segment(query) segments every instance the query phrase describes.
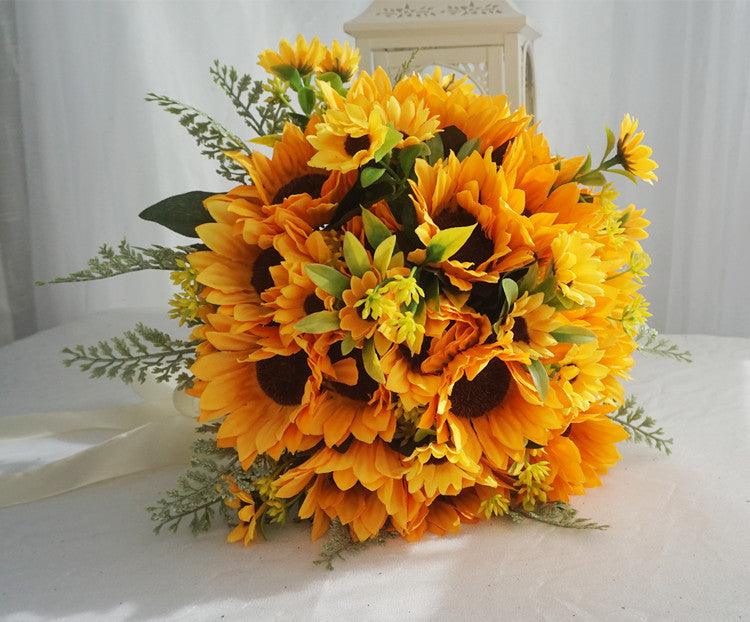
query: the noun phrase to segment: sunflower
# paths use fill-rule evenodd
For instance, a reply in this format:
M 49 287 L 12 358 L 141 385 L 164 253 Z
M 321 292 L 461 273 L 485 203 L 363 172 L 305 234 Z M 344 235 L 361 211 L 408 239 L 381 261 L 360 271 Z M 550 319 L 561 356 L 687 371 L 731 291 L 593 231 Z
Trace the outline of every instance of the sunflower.
M 574 230 L 573 233 L 562 232 L 551 244 L 554 264 L 554 274 L 557 285 L 563 295 L 574 303 L 585 306 L 595 306 L 594 298 L 603 294 L 602 284 L 605 278 L 605 273 L 600 269 L 601 259 L 595 255 L 601 244 L 590 239 L 588 235 Z
M 362 357 L 362 350 L 356 348 L 347 356 L 342 355 L 340 342 L 334 342 L 324 356 L 314 360 L 314 364 L 324 369 L 337 369 L 337 377 L 331 377 L 321 371 L 314 374 L 322 379 L 322 389 L 313 407 L 298 417 L 296 422 L 302 431 L 313 436 L 321 436 L 328 447 L 340 446 L 351 436 L 370 444 L 378 437 L 388 442 L 392 440 L 396 427 L 396 418 L 390 392 L 367 374 Z M 343 361 L 347 361 L 350 365 L 342 365 Z
M 281 40 L 278 51 L 267 49 L 260 53 L 258 59 L 258 64 L 267 71 L 284 78 L 284 72 L 279 72 L 278 67 L 291 67 L 298 70 L 303 77 L 318 68 L 325 55 L 325 49 L 316 36 L 308 43 L 302 35 L 298 35 L 293 45 L 286 39 Z
M 258 150 L 249 155 L 234 151 L 228 154 L 245 168 L 252 180 L 260 201 L 263 206 L 263 215 L 272 219 L 272 213 L 278 211 L 274 206 L 282 205 L 284 210 L 293 212 L 311 225 L 316 226 L 324 223 L 340 199 L 353 184 L 353 180 L 343 176 L 338 172 L 330 173 L 322 169 L 309 166 L 308 162 L 316 152 L 302 131 L 292 123 L 286 123 L 281 136 L 273 147 L 273 153 L 270 159 Z
M 601 482 L 599 476 L 607 472 L 621 457 L 614 444 L 628 438 L 627 432 L 617 423 L 605 415 L 615 407 L 596 405 L 586 412 L 580 414 L 568 425 L 554 436 L 544 449 L 544 456 L 550 467 L 549 482 L 551 486 L 548 499 L 567 502 L 570 495 L 584 495 L 585 488 L 599 486 Z
M 547 358 L 554 356 L 548 348 L 557 343 L 551 333 L 562 325 L 562 321 L 557 315 L 554 308 L 543 304 L 544 294 L 540 293 L 530 295 L 526 291 L 515 302 L 505 321 L 497 332 L 512 334 L 512 340 L 503 355 L 504 360 L 515 360 L 528 364 L 534 359 Z
M 358 48 L 352 48 L 347 40 L 342 46 L 337 40 L 333 40 L 330 46 L 325 49 L 325 53 L 323 58 L 319 65 L 319 69 L 320 73 L 331 72 L 338 74 L 344 83 L 348 82 L 356 72 L 359 66 L 360 58 L 360 53 Z
M 483 156 L 475 152 L 461 162 L 453 154 L 431 166 L 424 160 L 417 160 L 415 167 L 417 181 L 410 181 L 417 218 L 420 223 L 415 232 L 426 247 L 439 231 L 450 228 L 476 225 L 471 236 L 453 256 L 438 264 L 454 286 L 464 291 L 470 291 L 474 282 L 496 283 L 502 273 L 525 266 L 533 260 L 533 242 L 521 218 L 524 199 L 523 192 L 512 189 L 508 186 L 502 169 L 498 169 L 491 158 L 491 153 L 488 149 Z
M 445 368 L 439 392 L 428 407 L 419 423 L 419 428 L 436 429 L 440 441 L 450 436 L 457 447 L 476 463 L 483 457 L 493 468 L 506 469 L 509 459 L 516 460 L 523 456 L 528 440 L 542 446 L 548 439 L 550 430 L 562 425 L 562 411 L 544 403 L 536 395 L 531 381 L 517 363 L 504 361 L 498 356 L 507 343 L 500 343 L 476 346 L 456 356 Z
M 641 144 L 644 137 L 644 131 L 638 132 L 638 121 L 627 113 L 621 122 L 620 134 L 617 144 L 617 159 L 624 169 L 651 184 L 658 179 L 653 171 L 658 168 L 658 164 L 649 158 L 653 152 L 651 148 L 645 145 Z
M 316 152 L 309 161 L 309 166 L 344 172 L 355 170 L 373 159 L 377 150 L 384 144 L 388 129 L 381 113 L 377 110 L 367 111 L 360 106 L 352 105 L 343 110 L 330 110 L 326 113 L 324 122 L 318 123 L 315 134 L 308 137 Z
M 432 336 L 427 335 L 422 340 L 421 348 L 414 354 L 405 345 L 393 345 L 381 359 L 381 365 L 385 378 L 385 387 L 398 395 L 405 410 L 410 410 L 428 403 L 436 394 L 440 383 L 440 376 L 434 373 L 426 373 L 422 367 L 425 359 L 429 357 L 433 340 Z
M 488 486 L 495 486 L 497 482 L 487 468 L 471 460 L 467 454 L 446 443 L 431 443 L 426 446 L 416 447 L 410 456 L 403 461 L 406 466 L 405 478 L 408 483 L 408 489 L 410 493 L 421 491 L 427 499 L 432 499 L 438 495 L 457 495 L 464 489 L 478 483 Z
M 550 382 L 550 386 L 554 389 L 562 403 L 577 409 L 584 410 L 588 409 L 591 404 L 597 401 L 605 388 L 602 379 L 608 375 L 609 369 L 600 362 L 605 354 L 596 341 L 588 343 L 571 345 L 565 354 L 556 360 L 554 364 L 556 370 Z
M 308 409 L 316 391 L 305 352 L 300 351 L 289 356 L 275 356 L 256 362 L 249 362 L 245 360 L 252 352 L 255 340 L 250 334 L 232 332 L 233 319 L 223 316 L 209 316 L 210 329 L 202 332 L 211 348 L 200 351 L 191 371 L 199 381 L 192 394 L 200 398 L 201 422 L 225 416 L 217 434 L 217 443 L 223 447 L 235 447 L 242 465 L 249 465 L 258 453 L 265 453 L 277 459 L 284 450 L 295 451 L 308 448 L 319 441 L 313 437 L 303 437 L 293 422 L 298 415 Z
M 230 532 L 227 537 L 227 542 L 236 542 L 242 540 L 246 546 L 252 543 L 255 538 L 258 515 L 252 495 L 241 489 L 233 478 L 227 477 L 227 490 L 230 496 L 224 501 L 225 505 L 236 512 L 237 518 L 237 524 Z
M 278 485 L 277 497 L 290 498 L 305 491 L 305 499 L 300 508 L 299 518 L 313 518 L 313 540 L 326 531 L 331 519 L 337 518 L 342 524 L 349 525 L 352 533 L 359 540 L 365 540 L 378 534 L 390 517 L 402 530 L 412 521 L 415 507 L 420 499 L 407 493 L 401 479 L 404 469 L 399 455 L 382 442 L 365 443 L 354 441 L 344 450 L 339 451 L 325 447 L 317 451 L 311 458 L 281 475 L 274 484 Z

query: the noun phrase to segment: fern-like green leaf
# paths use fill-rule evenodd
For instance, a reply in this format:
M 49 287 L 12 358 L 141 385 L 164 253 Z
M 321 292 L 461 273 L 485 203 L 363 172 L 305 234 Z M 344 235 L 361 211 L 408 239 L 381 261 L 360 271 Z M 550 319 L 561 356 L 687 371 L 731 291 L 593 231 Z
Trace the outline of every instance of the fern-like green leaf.
M 352 540 L 348 527 L 342 525 L 338 519 L 334 519 L 331 523 L 319 556 L 313 563 L 317 565 L 322 565 L 328 570 L 334 570 L 334 562 L 338 559 L 345 560 L 344 554 L 349 554 L 358 552 L 374 544 L 384 545 L 389 538 L 395 537 L 393 533 L 383 530 L 375 537 L 363 542 L 357 542 Z
M 149 372 L 159 382 L 165 382 L 177 376 L 181 387 L 189 385 L 191 379 L 185 371 L 194 361 L 196 342 L 175 339 L 166 333 L 139 323 L 133 330 L 128 331 L 121 337 L 117 337 L 86 347 L 79 345 L 64 348 L 62 352 L 67 357 L 62 361 L 66 368 L 76 364 L 93 378 L 118 378 L 128 384 L 134 381 L 144 382 Z
M 87 268 L 46 282 L 37 280 L 37 285 L 92 281 L 143 270 L 167 270 L 171 271 L 179 269 L 178 260 L 183 260 L 187 254 L 195 250 L 194 246 L 180 246 L 176 248 L 169 248 L 157 245 L 147 248 L 130 246 L 124 238 L 116 248 L 105 244 L 100 247 L 95 257 L 89 260 Z
M 631 396 L 627 398 L 623 405 L 614 412 L 610 413 L 609 417 L 624 427 L 630 436 L 630 440 L 636 443 L 645 443 L 650 446 L 669 455 L 671 452 L 672 438 L 667 438 L 666 433 L 661 427 L 657 427 L 656 421 L 652 417 L 644 416 L 644 408 L 637 405 L 635 398 Z
M 683 362 L 692 362 L 692 356 L 689 350 L 682 350 L 675 344 L 668 339 L 659 335 L 656 330 L 645 324 L 639 328 L 635 338 L 638 350 L 652 355 L 671 358 Z
M 527 511 L 520 508 L 515 509 L 510 512 L 510 516 L 512 520 L 516 521 L 527 518 L 548 524 L 565 528 L 579 529 L 584 530 L 603 530 L 608 528 L 609 526 L 605 524 L 599 524 L 589 519 L 578 516 L 578 511 L 568 504 L 561 502 L 553 502 L 542 505 L 533 511 Z
M 225 155 L 225 151 L 243 151 L 250 154 L 247 144 L 240 138 L 202 111 L 166 96 L 153 93 L 147 93 L 146 101 L 153 102 L 166 111 L 178 117 L 180 123 L 193 138 L 201 149 L 202 154 L 218 162 L 217 173 L 229 180 L 238 183 L 243 183 L 246 178 L 246 171 L 241 165 Z

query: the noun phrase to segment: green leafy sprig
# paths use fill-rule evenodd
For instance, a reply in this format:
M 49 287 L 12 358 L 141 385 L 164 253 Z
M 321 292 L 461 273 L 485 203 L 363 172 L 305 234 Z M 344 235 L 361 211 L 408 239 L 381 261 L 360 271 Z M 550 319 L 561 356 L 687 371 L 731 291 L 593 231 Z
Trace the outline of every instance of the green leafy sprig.
M 637 349 L 645 353 L 663 357 L 671 358 L 678 361 L 688 362 L 692 362 L 692 356 L 690 351 L 681 349 L 667 338 L 663 337 L 654 329 L 645 324 L 639 328 L 635 339 L 637 343 Z
M 384 545 L 388 539 L 395 537 L 394 533 L 383 530 L 375 537 L 362 542 L 352 540 L 349 530 L 345 525 L 342 525 L 338 519 L 334 519 L 331 523 L 319 556 L 314 562 L 314 564 L 323 566 L 328 570 L 334 570 L 334 562 L 338 559 L 345 560 L 344 554 L 349 554 L 358 552 L 374 544 Z
M 656 422 L 652 417 L 644 416 L 644 408 L 637 405 L 635 398 L 631 396 L 625 400 L 624 404 L 616 411 L 608 416 L 624 427 L 630 436 L 630 440 L 636 443 L 643 443 L 667 454 L 671 454 L 672 438 L 667 438 L 663 429 L 657 426 Z
M 254 79 L 248 74 L 239 74 L 235 67 L 226 65 L 215 59 L 209 71 L 213 80 L 229 98 L 239 115 L 251 130 L 259 136 L 267 136 L 281 132 L 288 117 L 288 109 L 273 102 L 259 105 L 260 98 L 264 91 L 263 82 Z
M 178 260 L 183 260 L 186 254 L 195 250 L 193 246 L 179 246 L 175 248 L 169 248 L 157 245 L 148 248 L 130 246 L 124 238 L 116 248 L 105 244 L 100 247 L 96 256 L 88 261 L 88 268 L 46 282 L 37 280 L 36 285 L 81 282 L 103 279 L 128 273 L 144 270 L 167 270 L 171 271 L 179 269 Z
M 78 345 L 64 348 L 62 352 L 67 356 L 62 363 L 67 367 L 77 365 L 83 372 L 88 372 L 91 378 L 118 378 L 126 383 L 144 382 L 148 372 L 152 374 L 158 382 L 165 382 L 176 376 L 181 387 L 190 383 L 191 377 L 185 370 L 194 361 L 196 342 L 175 339 L 164 332 L 138 323 L 134 329 L 125 332 L 123 336 L 101 341 L 91 346 Z
M 217 511 L 228 523 L 233 520 L 232 514 L 223 502 L 229 495 L 224 478 L 238 465 L 237 455 L 233 448 L 217 448 L 215 444 L 215 435 L 219 424 L 198 427 L 198 436 L 193 444 L 193 457 L 186 473 L 179 478 L 176 487 L 168 491 L 154 505 L 146 508 L 155 524 L 154 531 L 158 534 L 164 526 L 174 533 L 186 517 L 190 517 L 190 529 L 194 535 L 208 530 Z
M 241 165 L 225 155 L 224 151 L 242 151 L 249 153 L 248 145 L 241 139 L 207 114 L 193 107 L 164 95 L 148 93 L 145 99 L 150 102 L 154 102 L 160 107 L 170 113 L 179 117 L 179 122 L 195 140 L 200 148 L 202 154 L 218 162 L 217 173 L 232 182 L 243 183 L 247 173 Z
M 578 516 L 578 511 L 568 504 L 561 502 L 553 502 L 542 505 L 532 511 L 527 511 L 520 507 L 510 511 L 510 516 L 512 520 L 517 521 L 526 518 L 538 521 L 543 523 L 565 528 L 592 530 L 606 530 L 609 526 L 605 524 L 600 524 L 586 518 Z

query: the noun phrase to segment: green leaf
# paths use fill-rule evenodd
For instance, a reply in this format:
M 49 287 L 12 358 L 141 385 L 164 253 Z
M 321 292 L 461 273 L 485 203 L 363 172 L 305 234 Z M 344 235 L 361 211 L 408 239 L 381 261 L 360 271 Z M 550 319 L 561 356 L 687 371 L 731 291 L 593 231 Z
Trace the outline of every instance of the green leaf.
M 369 258 L 365 249 L 359 241 L 351 232 L 347 231 L 344 238 L 343 247 L 344 257 L 347 265 L 354 276 L 361 277 L 369 270 L 370 266 Z
M 342 356 L 347 356 L 355 348 L 356 344 L 355 340 L 348 333 L 345 338 L 342 340 L 340 345 Z
M 365 343 L 362 356 L 363 363 L 366 371 L 371 378 L 380 384 L 384 384 L 385 380 L 378 356 L 375 350 L 374 339 L 368 339 Z
M 307 275 L 315 284 L 329 294 L 341 299 L 344 291 L 349 288 L 349 278 L 334 268 L 324 264 L 306 264 L 304 268 Z
M 403 173 L 407 177 L 411 174 L 415 161 L 419 157 L 429 153 L 429 149 L 423 142 L 418 144 L 407 147 L 400 150 L 398 155 L 399 163 Z
M 326 82 L 338 93 L 343 96 L 347 95 L 346 94 L 346 89 L 343 84 L 342 79 L 340 75 L 334 72 L 326 72 L 317 76 L 318 80 Z
M 290 84 L 290 85 L 296 92 L 304 88 L 305 88 L 299 71 L 294 67 L 287 65 L 277 65 L 272 68 L 272 71 L 281 78 Z
M 433 165 L 444 156 L 444 148 L 442 140 L 439 135 L 436 135 L 424 143 L 429 150 L 428 157 L 428 164 Z
M 538 360 L 533 360 L 531 364 L 527 366 L 533 380 L 538 393 L 540 397 L 543 401 L 546 400 L 547 393 L 549 388 L 549 379 L 545 366 Z
M 468 157 L 474 151 L 478 150 L 479 146 L 479 138 L 474 138 L 467 141 L 462 145 L 457 154 L 458 161 L 462 161 Z
M 367 167 L 361 170 L 360 177 L 360 184 L 362 188 L 366 188 L 370 186 L 376 182 L 382 177 L 385 172 L 385 169 L 376 167 Z
M 582 184 L 590 186 L 602 186 L 606 183 L 606 179 L 604 175 L 599 171 L 593 171 L 578 178 L 577 177 L 577 181 Z
M 427 252 L 426 263 L 435 263 L 446 260 L 455 254 L 468 240 L 477 224 L 467 226 L 450 228 L 439 231 L 432 239 L 427 247 Z
M 436 436 L 436 432 L 434 430 L 430 429 L 418 428 L 414 435 L 414 439 L 416 443 L 420 443 L 426 438 L 430 436 Z
M 583 327 L 572 325 L 563 326 L 551 332 L 551 336 L 561 343 L 582 344 L 591 342 L 596 340 L 596 335 L 591 331 Z
M 590 152 L 588 152 L 587 157 L 583 164 L 577 172 L 577 175 L 582 175 L 586 173 L 590 170 L 592 162 Z
M 518 297 L 519 291 L 517 283 L 512 279 L 504 278 L 501 283 L 503 291 L 505 295 L 507 305 L 509 309 L 514 303 Z
M 422 286 L 424 290 L 428 308 L 433 311 L 439 311 L 440 305 L 440 300 L 439 296 L 440 292 L 440 285 L 438 277 L 432 273 L 426 273 L 424 279 Z
M 638 178 L 632 173 L 623 169 L 608 169 L 608 173 L 614 173 L 626 177 L 631 180 L 634 184 L 638 184 Z
M 613 149 L 615 144 L 615 136 L 613 132 L 609 127 L 605 127 L 605 131 L 607 139 L 606 147 L 604 155 L 602 159 L 606 159 L 607 157 Z
M 374 161 L 379 162 L 403 139 L 403 135 L 390 124 L 389 123 L 387 132 L 383 144 L 374 152 Z
M 336 330 L 340 327 L 339 317 L 337 311 L 321 311 L 309 315 L 297 322 L 294 327 L 298 332 L 316 334 L 328 332 Z
M 538 272 L 538 263 L 533 263 L 528 269 L 525 275 L 521 279 L 518 283 L 518 288 L 520 293 L 532 290 L 536 283 Z
M 140 213 L 139 217 L 145 220 L 157 223 L 184 236 L 198 238 L 195 229 L 198 225 L 214 222 L 212 217 L 203 205 L 203 200 L 217 193 L 201 191 L 192 191 L 180 195 L 176 195 L 165 199 L 147 208 Z
M 382 275 L 387 271 L 395 249 L 396 239 L 396 235 L 392 235 L 379 244 L 374 253 L 373 262 L 374 265 Z
M 306 115 L 310 115 L 314 108 L 315 104 L 315 93 L 310 87 L 304 87 L 299 89 L 297 93 L 299 103 L 302 110 Z
M 378 247 L 380 243 L 391 235 L 391 232 L 385 224 L 376 216 L 372 212 L 365 208 L 362 208 L 362 219 L 366 237 L 370 245 L 373 249 Z

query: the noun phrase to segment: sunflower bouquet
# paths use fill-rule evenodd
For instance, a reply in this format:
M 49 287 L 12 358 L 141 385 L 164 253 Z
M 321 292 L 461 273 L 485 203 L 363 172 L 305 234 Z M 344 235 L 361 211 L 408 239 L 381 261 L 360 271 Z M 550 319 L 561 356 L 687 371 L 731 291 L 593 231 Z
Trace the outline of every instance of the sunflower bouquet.
M 506 97 L 477 94 L 465 77 L 411 74 L 405 66 L 393 82 L 382 68 L 358 73 L 359 51 L 337 41 L 328 47 L 301 37 L 260 54 L 259 64 L 270 76 L 261 82 L 216 62 L 210 72 L 255 136 L 245 141 L 196 109 L 162 95 L 146 97 L 175 115 L 234 186 L 222 193 L 196 191 L 163 200 L 140 215 L 198 241 L 178 248 L 106 248 L 76 280 L 146 268 L 169 269 L 179 290 L 171 300 L 172 316 L 192 328 L 190 340 L 177 349 L 169 336 L 138 326 L 120 345 L 141 343 L 140 358 L 111 365 L 103 350 L 68 349 L 69 361 L 101 374 L 141 380 L 149 370 L 165 381 L 177 373 L 182 387 L 201 402 L 194 463 L 177 488 L 150 509 L 158 527 L 174 527 L 187 515 L 194 530 L 205 529 L 218 511 L 233 525 L 228 540 L 249 543 L 270 526 L 293 520 L 310 521 L 314 540 L 328 532 L 333 552 L 394 533 L 408 540 L 456 532 L 461 525 L 500 516 L 525 517 L 569 527 L 602 527 L 576 515 L 567 500 L 595 485 L 620 456 L 615 444 L 629 437 L 668 451 L 670 441 L 622 390 L 637 347 L 677 358 L 688 357 L 646 326 L 647 303 L 639 292 L 650 261 L 640 245 L 649 223 L 634 205 L 618 208 L 610 173 L 652 183 L 656 166 L 635 120 L 625 115 L 618 136 L 607 128 L 605 153 L 596 167 L 590 156 L 556 156 L 525 109 L 511 110 Z

